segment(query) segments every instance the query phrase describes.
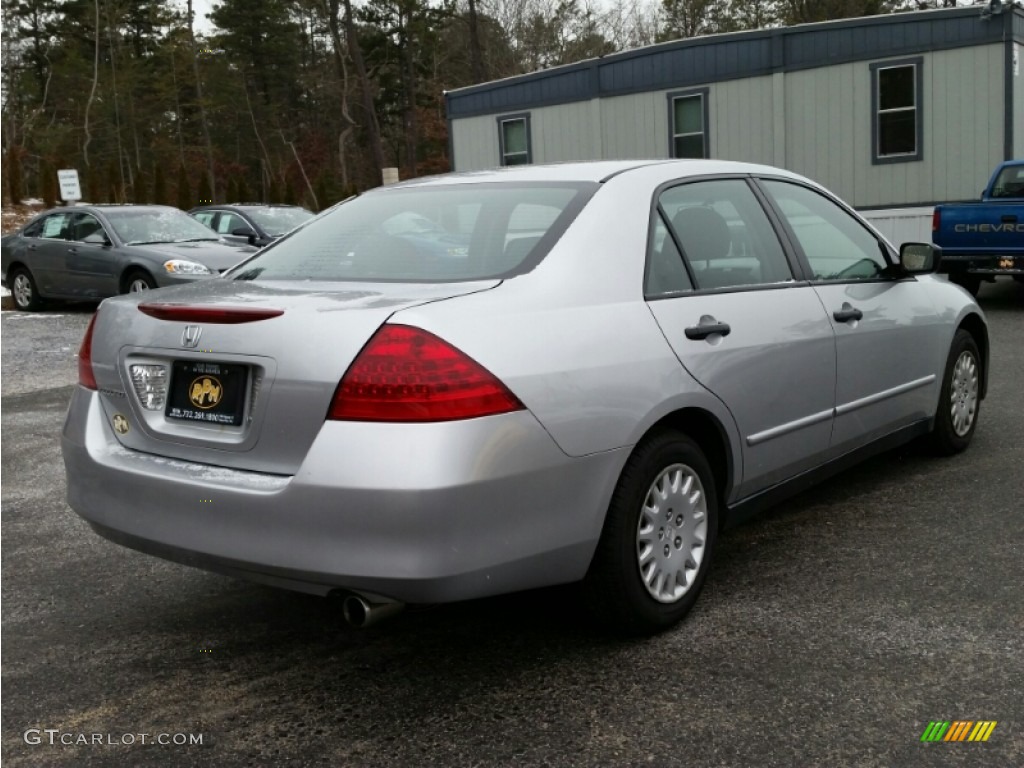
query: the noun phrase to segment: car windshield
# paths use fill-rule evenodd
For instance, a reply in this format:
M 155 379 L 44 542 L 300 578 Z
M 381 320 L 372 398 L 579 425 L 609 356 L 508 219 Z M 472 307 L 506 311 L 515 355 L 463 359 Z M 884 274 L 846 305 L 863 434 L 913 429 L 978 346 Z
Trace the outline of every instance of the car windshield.
M 168 208 L 147 208 L 104 211 L 106 217 L 120 238 L 128 245 L 204 241 L 218 241 L 220 237 L 207 227 L 179 209 Z
M 444 282 L 509 277 L 532 269 L 554 244 L 599 185 L 595 183 L 558 183 L 488 183 L 379 189 L 352 200 L 313 221 L 299 231 L 232 270 L 229 276 L 242 280 L 290 280 Z
M 295 207 L 282 208 L 276 207 L 261 207 L 259 208 L 248 208 L 244 211 L 269 235 L 276 237 L 285 234 L 316 215 L 306 209 Z
M 993 186 L 992 197 L 1024 197 L 1024 165 L 1006 166 L 999 174 Z

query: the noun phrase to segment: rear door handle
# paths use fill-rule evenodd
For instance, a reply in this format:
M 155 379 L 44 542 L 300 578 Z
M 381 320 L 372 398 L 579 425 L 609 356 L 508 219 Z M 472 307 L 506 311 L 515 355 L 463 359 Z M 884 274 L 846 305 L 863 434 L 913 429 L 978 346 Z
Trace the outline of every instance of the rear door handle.
M 1015 215 L 1010 214 L 1001 216 L 1001 221 L 1004 223 L 1016 223 L 1019 218 Z
M 685 328 L 684 332 L 687 338 L 691 340 L 702 340 L 714 334 L 719 334 L 724 337 L 730 334 L 731 328 L 728 324 L 719 322 L 711 316 L 705 315 L 701 319 L 698 325 Z
M 834 319 L 839 322 L 843 322 L 858 321 L 862 319 L 863 315 L 862 311 L 854 307 L 848 303 L 844 303 L 841 309 L 833 312 Z

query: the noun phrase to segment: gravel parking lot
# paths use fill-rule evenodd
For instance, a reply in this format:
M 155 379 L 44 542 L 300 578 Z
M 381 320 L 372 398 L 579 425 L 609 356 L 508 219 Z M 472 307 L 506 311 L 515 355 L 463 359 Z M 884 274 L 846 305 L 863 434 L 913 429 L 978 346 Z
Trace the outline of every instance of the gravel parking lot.
M 271 766 L 1016 766 L 1024 764 L 1024 487 L 1024 286 L 1003 282 L 981 289 L 992 333 L 992 381 L 974 443 L 966 455 L 940 461 L 913 447 L 885 454 L 725 534 L 699 606 L 677 629 L 652 639 L 624 641 L 602 636 L 587 624 L 569 587 L 435 608 L 416 608 L 366 631 L 348 629 L 336 602 L 233 581 L 124 550 L 99 538 L 66 505 L 58 436 L 77 369 L 75 356 L 91 307 L 65 307 L 37 315 L 2 314 L 2 634 L 3 644 L 2 757 L 9 766 Z M 933 720 L 993 720 L 997 725 L 986 743 L 921 743 L 921 734 Z

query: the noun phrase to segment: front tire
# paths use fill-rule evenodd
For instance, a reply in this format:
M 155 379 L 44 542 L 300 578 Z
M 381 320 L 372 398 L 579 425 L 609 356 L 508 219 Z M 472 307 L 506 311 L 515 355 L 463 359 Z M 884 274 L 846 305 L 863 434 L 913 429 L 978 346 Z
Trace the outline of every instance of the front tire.
M 137 293 L 154 289 L 157 287 L 154 279 L 148 273 L 141 271 L 134 271 L 127 276 L 125 280 L 125 293 Z
M 28 269 L 21 267 L 13 269 L 10 278 L 11 292 L 15 307 L 21 311 L 38 311 L 42 305 L 34 279 Z
M 702 451 L 689 437 L 677 432 L 661 432 L 641 442 L 627 462 L 615 489 L 598 547 L 583 585 L 589 608 L 602 623 L 629 634 L 649 634 L 669 628 L 681 620 L 695 604 L 710 565 L 718 528 L 718 503 L 713 474 Z
M 967 448 L 976 429 L 981 400 L 980 395 L 983 372 L 980 354 L 973 336 L 967 330 L 959 329 L 953 339 L 943 378 L 938 407 L 930 441 L 935 452 L 941 455 L 950 455 L 961 452 Z

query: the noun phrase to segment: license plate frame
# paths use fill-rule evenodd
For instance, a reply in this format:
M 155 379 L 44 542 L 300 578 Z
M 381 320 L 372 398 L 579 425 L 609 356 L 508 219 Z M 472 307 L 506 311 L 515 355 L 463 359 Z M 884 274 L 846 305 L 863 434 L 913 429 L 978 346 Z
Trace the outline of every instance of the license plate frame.
M 189 422 L 208 425 L 239 427 L 243 422 L 246 397 L 246 387 L 249 376 L 248 366 L 231 363 L 213 362 L 205 360 L 173 360 L 165 417 L 178 422 Z

